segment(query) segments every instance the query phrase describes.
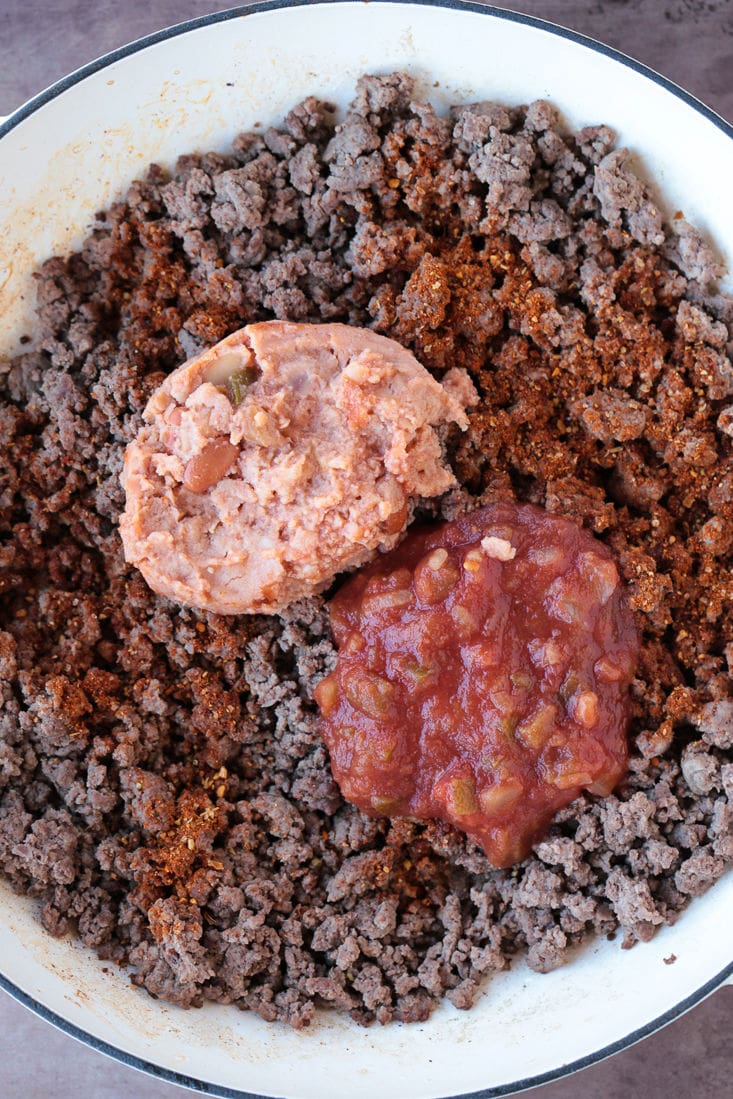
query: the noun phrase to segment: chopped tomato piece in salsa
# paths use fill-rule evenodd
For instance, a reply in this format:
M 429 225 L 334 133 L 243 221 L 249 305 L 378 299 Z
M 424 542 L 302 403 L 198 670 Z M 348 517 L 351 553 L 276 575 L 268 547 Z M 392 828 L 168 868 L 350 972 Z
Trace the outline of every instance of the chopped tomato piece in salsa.
M 506 867 L 522 859 L 547 829 L 555 813 L 583 791 L 608 795 L 627 770 L 628 689 L 638 653 L 637 629 L 611 552 L 573 522 L 530 505 L 497 503 L 434 529 L 411 533 L 401 545 L 349 579 L 330 603 L 331 624 L 339 649 L 336 669 L 315 688 L 333 772 L 345 797 L 367 813 L 449 821 L 482 846 L 493 865 Z

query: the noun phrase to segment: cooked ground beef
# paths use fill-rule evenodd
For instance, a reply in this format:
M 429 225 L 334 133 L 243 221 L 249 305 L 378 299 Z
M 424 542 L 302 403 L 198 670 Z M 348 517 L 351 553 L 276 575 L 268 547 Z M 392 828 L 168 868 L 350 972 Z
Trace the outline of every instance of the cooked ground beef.
M 49 260 L 38 274 L 38 336 L 31 351 L 3 364 L 0 686 L 0 866 L 15 888 L 38 898 L 42 923 L 52 934 L 74 933 L 103 957 L 130 965 L 134 982 L 180 1005 L 225 1001 L 303 1027 L 321 1004 L 350 1012 L 360 1022 L 424 1019 L 443 995 L 468 1008 L 483 978 L 522 949 L 541 972 L 560 964 L 570 943 L 621 927 L 625 946 L 650 936 L 720 875 L 733 855 L 733 587 L 730 570 L 733 515 L 731 301 L 713 292 L 720 270 L 710 247 L 678 216 L 668 228 L 606 126 L 567 133 L 551 105 L 473 104 L 441 117 L 413 98 L 408 77 L 363 78 L 345 122 L 335 126 L 329 106 L 308 98 L 275 129 L 240 136 L 229 152 L 184 156 L 171 175 L 157 167 L 104 213 L 78 254 Z M 123 559 L 118 531 L 122 454 L 153 388 L 183 359 L 246 323 L 269 318 L 363 324 L 405 343 L 439 379 L 450 366 L 467 367 L 482 396 L 466 438 L 446 432 L 445 444 L 460 485 L 435 510 L 446 518 L 499 498 L 529 501 L 577 520 L 611 546 L 630 591 L 644 641 L 633 696 L 631 771 L 618 796 L 574 801 L 527 860 L 512 870 L 492 871 L 482 852 L 446 825 L 368 819 L 340 799 L 317 726 L 312 687 L 334 664 L 322 599 L 298 603 L 281 617 L 220 617 L 180 608 L 153 594 Z

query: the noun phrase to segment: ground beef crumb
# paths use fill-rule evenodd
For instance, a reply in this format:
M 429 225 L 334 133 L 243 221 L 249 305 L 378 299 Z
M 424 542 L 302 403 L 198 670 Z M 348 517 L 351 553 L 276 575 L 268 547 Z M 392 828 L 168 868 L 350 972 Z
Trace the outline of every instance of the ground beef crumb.
M 707 743 L 722 749 L 733 749 L 733 699 L 724 698 L 706 704 L 702 707 L 695 723 L 703 734 L 703 738 Z
M 721 875 L 733 856 L 733 590 L 730 529 L 733 522 L 731 300 L 713 291 L 722 269 L 709 243 L 680 217 L 666 227 L 651 195 L 605 125 L 568 134 L 552 105 L 464 104 L 445 118 L 414 98 L 408 76 L 363 77 L 350 112 L 336 126 L 331 106 L 310 97 L 264 134 L 241 134 L 226 153 L 184 155 L 170 174 L 156 165 L 98 220 L 78 254 L 49 260 L 38 273 L 38 327 L 33 347 L 0 367 L 0 525 L 0 868 L 16 889 L 37 897 L 42 925 L 52 934 L 74 933 L 102 956 L 133 967 L 134 981 L 156 996 L 191 1007 L 216 1000 L 303 1028 L 319 1006 L 348 1012 L 361 1023 L 424 1020 L 444 995 L 460 1008 L 471 1007 L 482 980 L 524 949 L 533 968 L 545 973 L 587 936 L 622 930 L 626 947 L 649 936 Z M 643 643 L 632 695 L 631 763 L 627 782 L 605 802 L 583 796 L 557 816 L 551 832 L 520 867 L 496 872 L 466 839 L 445 825 L 367 819 L 340 799 L 318 731 L 312 688 L 335 664 L 323 600 L 302 600 L 278 618 L 203 615 L 157 598 L 123 559 L 117 529 L 122 455 L 151 393 L 178 363 L 247 323 L 274 318 L 366 325 L 404 343 L 439 380 L 453 366 L 468 370 L 481 396 L 464 438 L 446 431 L 443 442 L 460 487 L 417 515 L 451 518 L 496 499 L 527 501 L 575 519 L 610 545 L 630 589 Z

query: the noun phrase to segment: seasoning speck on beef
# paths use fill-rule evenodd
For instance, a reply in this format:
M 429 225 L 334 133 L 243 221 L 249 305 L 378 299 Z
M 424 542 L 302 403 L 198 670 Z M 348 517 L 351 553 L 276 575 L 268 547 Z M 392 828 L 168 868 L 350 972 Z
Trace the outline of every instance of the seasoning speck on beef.
M 42 925 L 52 934 L 72 932 L 102 956 L 132 966 L 136 985 L 186 1007 L 216 1000 L 303 1028 L 319 1006 L 348 1012 L 361 1023 L 424 1020 L 444 995 L 462 1009 L 473 1004 L 482 981 L 521 950 L 542 973 L 562 963 L 569 948 L 589 935 L 622 930 L 624 945 L 648 938 L 721 875 L 733 855 L 733 590 L 730 529 L 733 522 L 731 300 L 715 290 L 721 267 L 710 243 L 680 217 L 666 227 L 650 193 L 605 125 L 568 133 L 552 105 L 462 104 L 443 117 L 414 99 L 410 77 L 395 74 L 361 79 L 353 106 L 337 124 L 330 106 L 310 97 L 264 134 L 241 134 L 229 151 L 182 156 L 171 172 L 156 165 L 98 220 L 78 253 L 48 260 L 38 273 L 38 325 L 33 347 L 0 366 L 0 740 L 0 869 L 16 889 L 37 898 Z M 322 598 L 303 599 L 278 617 L 224 617 L 180 608 L 153 594 L 123 558 L 119 533 L 122 456 L 151 394 L 178 364 L 246 324 L 272 319 L 367 326 L 403 343 L 439 381 L 451 367 L 467 370 L 481 397 L 465 434 L 445 429 L 442 441 L 459 486 L 417 516 L 452 518 L 499 499 L 532 503 L 579 522 L 610 546 L 630 594 L 641 636 L 641 654 L 632 691 L 631 760 L 627 780 L 607 801 L 583 795 L 557 815 L 551 832 L 519 867 L 493 871 L 481 851 L 446 824 L 367 818 L 341 800 L 319 732 L 312 691 L 336 661 Z

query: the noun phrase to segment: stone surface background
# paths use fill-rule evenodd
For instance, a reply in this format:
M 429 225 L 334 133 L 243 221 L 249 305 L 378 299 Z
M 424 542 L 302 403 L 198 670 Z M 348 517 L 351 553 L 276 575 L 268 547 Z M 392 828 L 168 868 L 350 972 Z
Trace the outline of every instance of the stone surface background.
M 733 0 L 522 0 L 518 3 L 506 0 L 502 6 L 551 20 L 610 44 L 648 64 L 702 99 L 729 120 L 733 122 Z M 234 6 L 209 0 L 31 0 L 0 0 L 0 39 L 4 61 L 0 67 L 0 114 L 6 113 L 76 67 L 135 38 L 186 19 Z M 690 1099 L 710 1099 L 733 1094 L 733 988 L 721 991 L 661 1032 L 613 1058 L 566 1079 L 523 1093 L 532 1099 L 664 1099 L 672 1095 Z M 73 1096 L 78 1099 L 183 1099 L 186 1093 L 182 1088 L 148 1077 L 109 1060 L 48 1026 L 0 991 L 0 1098 L 38 1099 Z

